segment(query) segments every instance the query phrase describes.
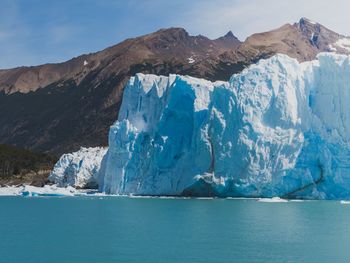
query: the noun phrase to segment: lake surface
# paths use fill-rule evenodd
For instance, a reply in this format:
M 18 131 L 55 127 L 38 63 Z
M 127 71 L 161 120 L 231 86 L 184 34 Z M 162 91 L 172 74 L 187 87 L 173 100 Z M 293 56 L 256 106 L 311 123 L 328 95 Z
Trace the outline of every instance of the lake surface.
M 41 263 L 86 262 L 102 263 L 107 262 L 136 263 L 195 262 L 346 262 L 350 262 L 350 205 L 341 204 L 337 201 L 319 201 L 276 203 L 265 203 L 249 200 L 158 199 L 102 197 L 27 198 L 19 197 L 0 197 L 0 262 L 9 263 L 26 262 Z

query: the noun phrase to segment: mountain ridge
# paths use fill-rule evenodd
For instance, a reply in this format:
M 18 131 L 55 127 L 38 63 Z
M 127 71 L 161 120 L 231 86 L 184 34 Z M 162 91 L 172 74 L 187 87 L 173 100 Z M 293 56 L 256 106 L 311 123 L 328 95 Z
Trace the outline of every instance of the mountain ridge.
M 262 58 L 267 58 L 277 53 L 282 53 L 302 61 L 314 59 L 319 52 L 330 51 L 346 54 L 350 53 L 346 37 L 336 33 L 303 17 L 298 23 L 288 24 L 273 30 L 252 35 L 243 42 L 239 41 L 231 31 L 222 37 L 213 40 L 201 35 L 191 37 L 185 29 L 179 28 L 161 29 L 153 33 L 138 37 L 127 39 L 115 45 L 98 52 L 82 55 L 58 64 L 47 64 L 31 67 L 0 70 L 0 124 L 0 143 L 5 143 L 40 151 L 59 154 L 76 150 L 83 146 L 97 146 L 106 145 L 109 126 L 116 120 L 121 103 L 124 86 L 129 78 L 139 72 L 160 75 L 176 74 L 187 75 L 210 80 L 227 80 L 230 76 Z
M 233 47 L 241 42 L 235 37 L 231 31 L 224 36 L 213 40 L 201 35 L 191 36 L 184 28 L 173 28 L 161 29 L 155 32 L 134 38 L 129 38 L 115 45 L 96 52 L 81 55 L 60 63 L 48 63 L 36 66 L 22 66 L 11 69 L 0 69 L 0 91 L 10 94 L 18 91 L 24 93 L 36 90 L 51 84 L 63 78 L 66 79 L 84 77 L 86 73 L 94 69 L 104 60 L 109 57 L 111 53 L 119 57 L 124 52 L 135 51 L 135 44 L 138 48 L 143 44 L 151 51 L 155 50 L 170 49 L 166 44 L 186 41 L 193 39 L 193 43 L 188 43 L 192 45 L 195 44 L 201 48 L 209 46 L 213 43 L 217 44 L 217 49 L 225 49 Z M 146 50 L 141 50 L 145 59 L 149 55 Z M 37 82 L 30 78 L 37 74 Z M 93 61 L 93 66 L 89 65 L 89 60 Z M 42 76 L 47 76 L 47 80 L 42 80 Z M 203 50 L 199 49 L 198 52 L 203 53 Z M 26 77 L 32 82 L 26 81 Z M 49 72 L 51 68 L 54 72 Z M 16 88 L 17 83 L 20 87 Z M 84 74 L 79 76 L 75 74 Z M 26 86 L 30 86 L 29 90 Z

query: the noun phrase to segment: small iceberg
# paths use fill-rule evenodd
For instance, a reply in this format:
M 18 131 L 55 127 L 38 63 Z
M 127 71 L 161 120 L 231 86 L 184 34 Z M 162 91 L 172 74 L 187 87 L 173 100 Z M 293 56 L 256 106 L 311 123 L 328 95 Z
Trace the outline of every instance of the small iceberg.
M 38 187 L 27 185 L 23 185 L 25 186 L 12 186 L 0 187 L 0 196 L 16 196 L 33 197 L 50 196 L 54 197 L 67 196 L 76 196 L 87 195 L 90 193 L 85 190 L 78 190 L 73 187 L 70 186 L 66 187 L 58 187 L 55 185 L 46 185 L 42 187 Z
M 288 202 L 288 200 L 280 198 L 281 197 L 273 197 L 271 198 L 261 198 L 257 200 L 258 202 L 273 203 Z
M 23 186 L 17 187 L 19 186 L 6 186 L 4 187 L 0 187 L 0 196 L 14 196 L 21 195 L 22 189 L 23 191 Z
M 80 193 L 79 192 L 79 191 L 74 188 L 70 186 L 69 186 L 65 188 L 58 187 L 55 185 L 45 185 L 44 187 L 24 186 L 22 192 L 21 190 L 21 195 L 27 197 L 32 197 L 47 196 L 45 197 L 52 196 L 74 196 Z

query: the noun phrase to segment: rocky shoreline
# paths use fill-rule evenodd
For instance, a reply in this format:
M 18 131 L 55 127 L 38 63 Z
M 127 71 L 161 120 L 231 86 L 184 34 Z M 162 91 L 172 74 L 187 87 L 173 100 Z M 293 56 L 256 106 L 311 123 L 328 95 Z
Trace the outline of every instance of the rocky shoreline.
M 30 172 L 22 174 L 17 175 L 5 176 L 0 177 L 0 187 L 11 186 L 32 185 L 30 186 L 42 187 L 48 184 L 49 182 L 48 178 L 50 173 L 51 173 L 51 170 L 40 170 L 37 172 Z

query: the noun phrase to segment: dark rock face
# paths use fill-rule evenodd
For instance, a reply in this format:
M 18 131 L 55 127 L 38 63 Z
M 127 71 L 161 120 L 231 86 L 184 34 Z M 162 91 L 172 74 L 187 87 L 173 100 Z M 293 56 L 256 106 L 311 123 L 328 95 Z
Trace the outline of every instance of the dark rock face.
M 184 29 L 178 28 L 163 29 L 151 34 L 132 39 L 128 39 L 116 45 L 96 53 L 80 56 L 63 63 L 45 65 L 34 67 L 24 67 L 0 71 L 0 143 L 7 143 L 31 149 L 58 154 L 76 150 L 81 146 L 91 146 L 106 145 L 109 126 L 116 120 L 123 93 L 123 88 L 129 77 L 139 72 L 166 75 L 172 73 L 204 78 L 211 80 L 227 80 L 232 74 L 240 72 L 244 67 L 261 59 L 269 57 L 277 53 L 284 53 L 301 61 L 313 59 L 320 51 L 329 51 L 329 45 L 344 37 L 320 25 L 303 18 L 299 23 L 292 25 L 287 24 L 275 30 L 253 35 L 242 43 L 230 32 L 214 41 L 202 36 L 190 36 Z M 346 49 L 337 48 L 338 53 L 348 53 Z
M 301 18 L 299 22 L 294 25 L 294 26 L 300 30 L 305 37 L 309 40 L 310 44 L 314 47 L 319 51 L 324 52 L 333 51 L 330 49 L 330 45 L 331 45 L 339 39 L 344 37 L 341 35 L 330 30 L 318 23 L 314 22 L 311 21 L 306 18 Z M 347 50 L 338 50 L 339 53 L 348 53 Z

